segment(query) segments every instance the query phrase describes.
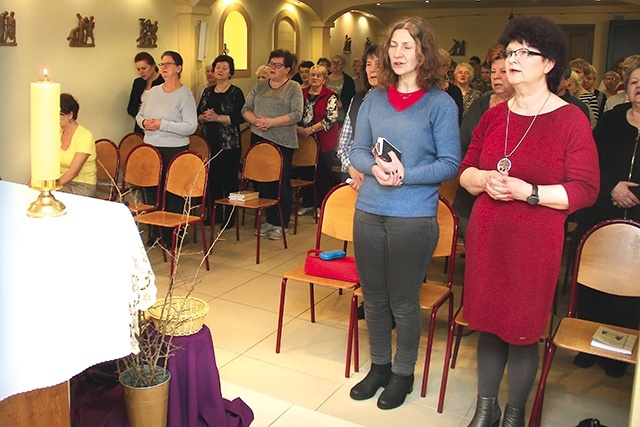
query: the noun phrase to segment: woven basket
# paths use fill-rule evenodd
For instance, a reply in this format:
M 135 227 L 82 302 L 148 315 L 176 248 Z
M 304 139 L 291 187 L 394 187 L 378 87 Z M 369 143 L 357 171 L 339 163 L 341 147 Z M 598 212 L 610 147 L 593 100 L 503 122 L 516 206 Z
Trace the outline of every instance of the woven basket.
M 185 336 L 195 334 L 202 328 L 205 317 L 209 310 L 208 303 L 200 299 L 192 297 L 175 296 L 158 300 L 148 311 L 156 329 L 162 333 L 174 336 Z

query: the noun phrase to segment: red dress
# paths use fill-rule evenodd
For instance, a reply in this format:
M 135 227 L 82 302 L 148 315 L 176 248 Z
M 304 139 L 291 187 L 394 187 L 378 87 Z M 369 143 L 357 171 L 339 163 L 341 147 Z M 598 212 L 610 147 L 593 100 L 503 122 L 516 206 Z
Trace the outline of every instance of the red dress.
M 475 201 L 467 230 L 465 243 L 467 251 L 464 293 L 465 318 L 469 323 L 470 329 L 493 333 L 509 344 L 529 345 L 538 341 L 549 315 L 559 274 L 564 238 L 564 223 L 568 214 L 595 203 L 599 187 L 598 157 L 589 122 L 581 111 L 573 105 L 566 105 L 548 113 L 539 115 L 518 149 L 509 158 L 512 163 L 509 175 L 537 185 L 562 184 L 568 195 L 569 207 L 567 211 L 556 210 L 539 205 L 531 206 L 521 201 L 506 202 L 496 201 L 483 192 Z M 483 170 L 496 170 L 498 161 L 505 156 L 505 138 L 507 107 L 506 101 L 487 111 L 476 128 L 469 150 L 461 166 L 460 173 L 469 166 Z M 529 116 L 521 116 L 512 112 L 510 116 L 509 139 L 507 145 L 507 154 L 511 152 L 525 133 L 533 118 Z

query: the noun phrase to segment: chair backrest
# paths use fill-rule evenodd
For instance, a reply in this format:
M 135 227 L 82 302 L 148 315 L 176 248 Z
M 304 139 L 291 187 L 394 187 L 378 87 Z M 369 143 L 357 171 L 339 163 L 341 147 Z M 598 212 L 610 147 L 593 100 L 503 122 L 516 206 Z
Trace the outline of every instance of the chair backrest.
M 245 158 L 251 146 L 251 130 L 249 127 L 242 130 L 240 134 L 241 149 L 240 164 L 242 165 Z
M 281 152 L 275 144 L 268 142 L 260 142 L 250 147 L 244 160 L 243 171 L 243 186 L 247 179 L 258 182 L 268 182 L 281 181 L 282 177 L 283 161 Z
M 211 154 L 209 145 L 205 139 L 202 136 L 195 134 L 189 136 L 189 150 L 195 152 L 199 154 L 208 162 Z
M 162 166 L 162 158 L 158 150 L 153 146 L 147 144 L 143 144 L 134 148 L 129 155 L 125 163 L 123 178 L 123 193 L 127 185 L 139 187 L 150 187 L 160 185 Z
M 292 166 L 301 167 L 317 166 L 318 158 L 320 150 L 319 143 L 312 135 L 304 139 L 298 138 L 299 148 L 294 151 L 292 162 Z
M 321 213 L 318 222 L 318 229 L 316 241 L 316 248 L 320 248 L 321 235 L 324 234 L 342 241 L 350 242 L 353 241 L 353 223 L 358 192 L 345 183 L 341 183 L 332 188 L 325 197 L 323 201 Z
M 131 152 L 135 147 L 144 143 L 143 136 L 137 133 L 133 132 L 124 136 L 120 142 L 118 149 L 121 163 L 125 164 L 128 157 Z
M 458 217 L 450 202 L 443 196 L 439 194 L 439 199 L 437 217 L 439 228 L 439 238 L 434 252 L 433 257 L 442 257 L 455 256 L 458 231 Z
M 105 138 L 96 141 L 95 143 L 97 162 L 96 160 L 97 172 L 97 176 L 98 180 L 111 180 L 115 183 L 117 180 L 119 164 L 119 155 L 117 147 L 113 141 Z
M 166 197 L 166 191 L 184 198 L 191 197 L 191 198 L 204 197 L 206 189 L 208 168 L 206 168 L 204 159 L 197 153 L 188 150 L 181 152 L 175 156 L 169 164 L 167 171 L 165 185 L 165 199 Z
M 439 189 L 439 194 L 443 196 L 446 200 L 453 204 L 455 196 L 459 183 L 457 178 L 442 182 Z
M 574 266 L 569 312 L 570 318 L 575 311 L 577 288 L 578 283 L 603 292 L 616 295 L 636 297 L 640 296 L 640 276 L 637 272 L 640 268 L 640 223 L 632 220 L 616 219 L 602 222 L 591 228 L 582 238 L 577 248 Z

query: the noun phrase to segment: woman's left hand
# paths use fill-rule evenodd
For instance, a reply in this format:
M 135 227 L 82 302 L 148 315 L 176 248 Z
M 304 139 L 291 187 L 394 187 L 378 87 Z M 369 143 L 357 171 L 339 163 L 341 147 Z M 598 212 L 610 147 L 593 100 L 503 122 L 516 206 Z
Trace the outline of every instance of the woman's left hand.
M 613 205 L 619 208 L 623 208 L 628 209 L 637 206 L 640 202 L 636 196 L 630 191 L 630 187 L 637 187 L 639 184 L 633 182 L 625 181 L 620 181 L 614 188 L 611 192 L 611 196 Z
M 394 152 L 390 152 L 389 155 L 392 161 L 388 162 L 376 155 L 375 158 L 376 163 L 372 169 L 372 173 L 381 186 L 399 186 L 403 184 L 404 171 L 404 167 Z
M 149 130 L 154 131 L 159 130 L 161 125 L 162 119 L 145 119 L 143 125 L 144 123 L 144 126 L 145 130 Z
M 258 129 L 262 131 L 266 131 L 270 128 L 272 127 L 271 120 L 270 118 L 265 117 L 261 116 L 256 119 L 255 125 Z

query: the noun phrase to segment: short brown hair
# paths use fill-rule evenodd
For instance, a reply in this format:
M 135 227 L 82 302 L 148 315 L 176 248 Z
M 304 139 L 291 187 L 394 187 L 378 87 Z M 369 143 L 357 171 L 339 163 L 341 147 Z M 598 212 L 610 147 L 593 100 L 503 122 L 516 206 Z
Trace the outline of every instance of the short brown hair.
M 438 53 L 438 45 L 436 41 L 435 33 L 424 19 L 420 17 L 415 16 L 404 18 L 392 25 L 387 32 L 387 36 L 380 50 L 380 72 L 378 76 L 378 80 L 381 87 L 386 88 L 398 83 L 398 77 L 393 71 L 388 53 L 393 35 L 398 29 L 405 29 L 409 32 L 416 44 L 416 57 L 418 61 L 416 84 L 421 88 L 426 89 L 436 84 L 441 77 L 437 75 L 440 64 L 440 59 Z

